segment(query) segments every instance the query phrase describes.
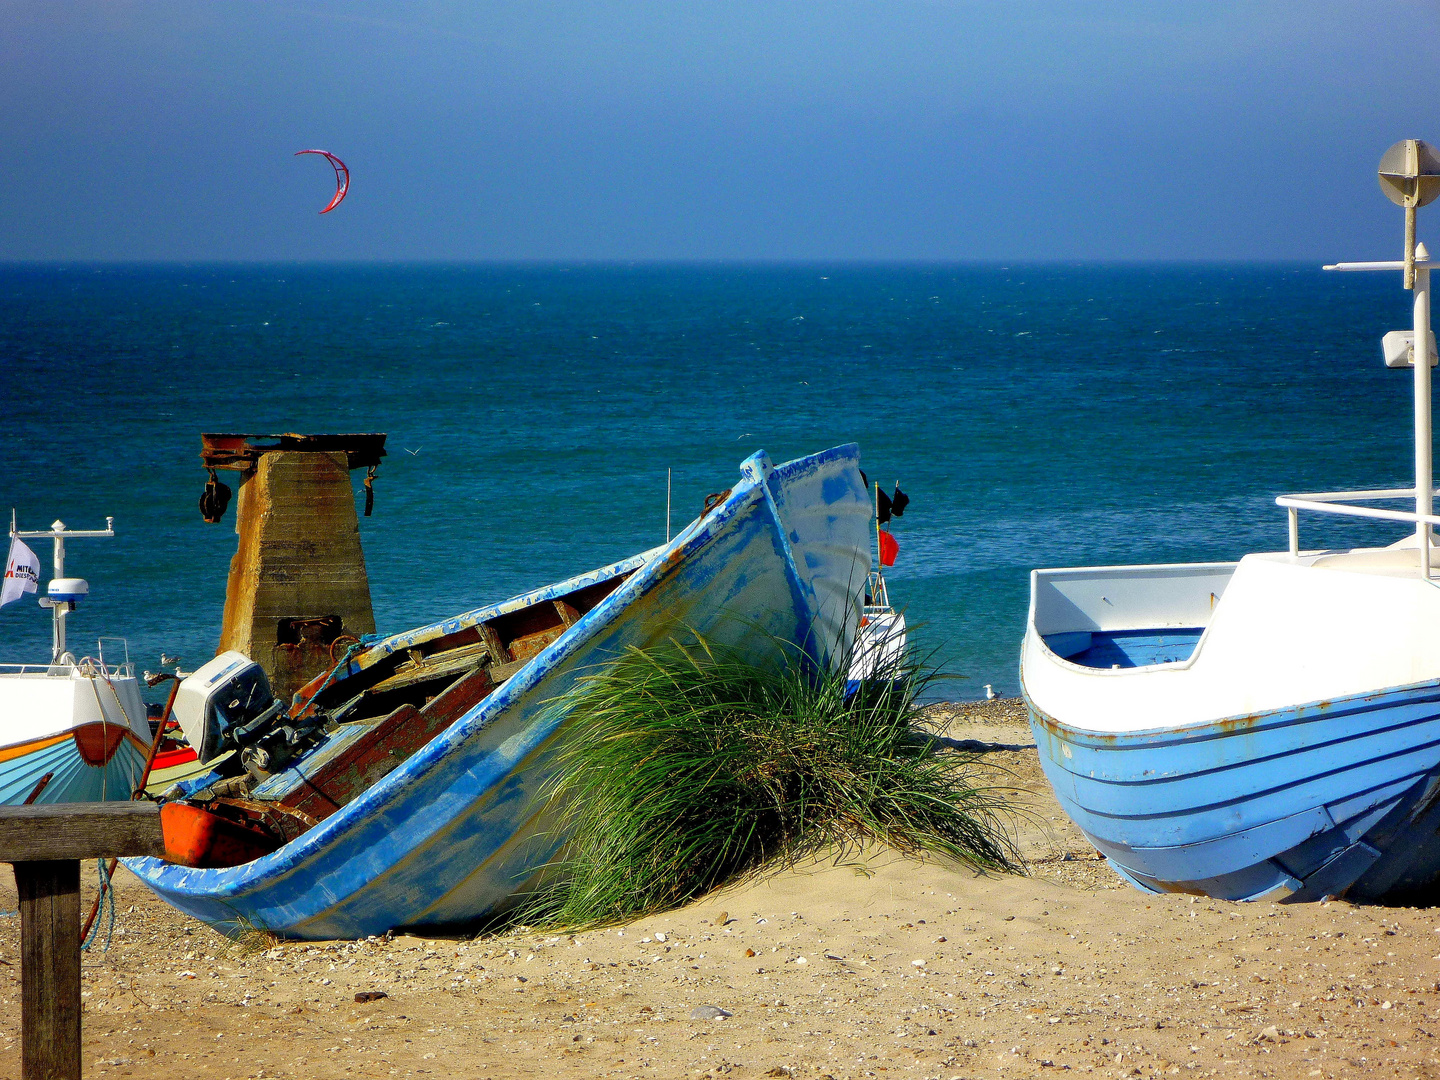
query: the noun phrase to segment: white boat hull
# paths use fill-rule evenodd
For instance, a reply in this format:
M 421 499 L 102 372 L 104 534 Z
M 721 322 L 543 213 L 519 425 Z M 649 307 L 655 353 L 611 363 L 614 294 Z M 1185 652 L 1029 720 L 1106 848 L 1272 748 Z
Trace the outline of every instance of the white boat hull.
M 0 671 L 0 805 L 121 800 L 129 799 L 143 768 L 150 738 L 145 706 L 133 675 L 109 673 L 94 664 L 74 664 L 39 666 Z
M 1417 550 L 1400 547 L 1339 553 L 1250 555 L 1239 563 L 1035 571 L 1021 680 L 1044 768 L 1063 807 L 1124 877 L 1143 889 L 1205 893 L 1229 899 L 1416 896 L 1429 889 L 1440 870 L 1440 851 L 1432 851 L 1434 799 L 1440 777 L 1440 589 L 1417 576 Z

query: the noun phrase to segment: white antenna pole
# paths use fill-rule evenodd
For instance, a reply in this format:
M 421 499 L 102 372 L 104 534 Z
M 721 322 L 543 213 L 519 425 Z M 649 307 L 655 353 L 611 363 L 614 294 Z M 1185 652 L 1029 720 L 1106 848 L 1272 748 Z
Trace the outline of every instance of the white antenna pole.
M 1371 262 L 1339 263 L 1324 267 L 1328 270 L 1403 270 L 1405 287 L 1414 291 L 1412 360 L 1414 371 L 1415 487 L 1416 526 L 1421 574 L 1429 581 L 1431 566 L 1431 526 L 1422 518 L 1431 515 L 1433 507 L 1433 479 L 1432 380 L 1429 343 L 1431 331 L 1430 276 L 1429 253 L 1415 239 L 1417 209 L 1440 197 L 1440 156 L 1433 147 L 1419 140 L 1402 140 L 1392 145 L 1382 157 L 1378 175 L 1381 189 L 1388 199 L 1405 210 L 1405 254 L 1401 262 Z
M 877 573 L 883 573 L 883 551 L 880 539 L 880 524 L 878 516 L 879 504 L 879 485 L 877 480 L 874 490 L 875 532 L 876 538 L 876 560 L 875 568 Z
M 53 547 L 53 578 L 64 578 L 64 537 L 65 527 L 63 521 L 57 519 L 52 525 Z
M 59 663 L 66 650 L 66 617 L 68 613 L 68 604 L 60 603 L 51 607 L 54 620 L 53 645 L 53 663 Z M 63 521 L 58 519 L 52 523 L 53 539 L 53 578 L 59 579 L 64 577 L 64 535 L 65 527 Z
M 667 488 L 666 511 L 666 539 L 667 545 L 671 537 L 671 515 L 672 493 L 672 469 L 667 467 Z
M 1414 271 L 1414 413 L 1415 437 L 1416 515 L 1431 515 L 1433 506 L 1432 379 L 1429 358 L 1429 346 L 1431 319 L 1430 290 L 1430 269 L 1423 260 L 1428 255 L 1422 243 L 1416 248 L 1406 252 L 1408 268 Z M 1422 574 L 1428 581 L 1431 566 L 1430 543 L 1431 525 L 1423 520 L 1417 524 Z

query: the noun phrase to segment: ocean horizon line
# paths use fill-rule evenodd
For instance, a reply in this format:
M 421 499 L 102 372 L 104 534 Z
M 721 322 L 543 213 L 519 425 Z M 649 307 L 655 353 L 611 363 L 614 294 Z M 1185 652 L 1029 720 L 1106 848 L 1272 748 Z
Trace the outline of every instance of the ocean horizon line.
M 449 259 L 439 258 L 394 259 L 200 260 L 178 259 L 0 259 L 0 271 L 31 269 L 126 269 L 376 268 L 581 269 L 632 268 L 681 269 L 763 268 L 792 269 L 821 268 L 862 269 L 974 269 L 978 270 L 1124 268 L 1239 268 L 1263 270 L 1321 267 L 1311 259 L 1072 259 L 862 259 L 805 257 L 723 258 L 620 258 L 572 259 L 546 258 Z

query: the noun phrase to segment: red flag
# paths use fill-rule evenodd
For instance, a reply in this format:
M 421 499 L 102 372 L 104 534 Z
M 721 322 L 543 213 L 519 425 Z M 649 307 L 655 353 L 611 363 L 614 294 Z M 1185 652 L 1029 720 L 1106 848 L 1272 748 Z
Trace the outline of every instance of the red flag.
M 894 566 L 899 548 L 898 542 L 890 532 L 885 530 L 879 530 L 879 545 L 880 561 L 882 566 Z

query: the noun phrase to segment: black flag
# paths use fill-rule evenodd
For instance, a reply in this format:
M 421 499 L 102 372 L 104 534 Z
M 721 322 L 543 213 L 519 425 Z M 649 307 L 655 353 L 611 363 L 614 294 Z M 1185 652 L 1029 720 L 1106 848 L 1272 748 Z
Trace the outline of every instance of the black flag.
M 877 489 L 876 494 L 877 501 L 876 514 L 876 519 L 879 524 L 883 524 L 887 522 L 891 519 L 892 511 L 892 500 L 882 491 Z
M 893 496 L 891 500 L 891 513 L 896 517 L 903 516 L 904 511 L 910 501 L 910 497 L 901 491 L 897 483 L 895 487 Z

